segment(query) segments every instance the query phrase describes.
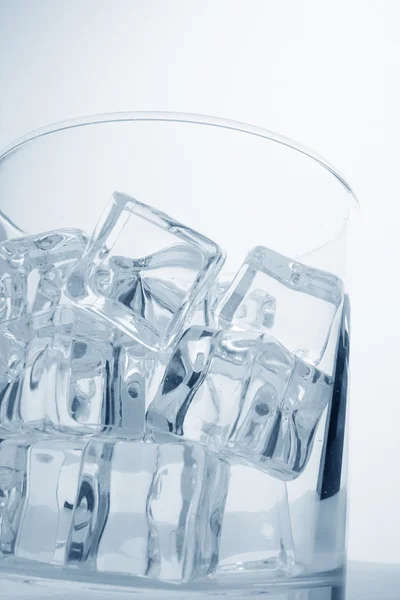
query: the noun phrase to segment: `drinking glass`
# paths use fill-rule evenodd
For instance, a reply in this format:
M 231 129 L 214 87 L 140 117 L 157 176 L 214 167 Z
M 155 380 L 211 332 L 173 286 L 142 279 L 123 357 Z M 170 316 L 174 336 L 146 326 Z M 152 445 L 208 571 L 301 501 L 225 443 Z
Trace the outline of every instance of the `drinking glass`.
M 342 282 L 342 295 L 334 307 L 322 359 L 312 360 L 298 351 L 295 358 L 312 370 L 317 366 L 331 382 L 331 396 L 307 439 L 307 459 L 299 468 L 283 474 L 248 452 L 245 457 L 223 455 L 232 473 L 228 505 L 222 520 L 219 561 L 211 574 L 176 585 L 151 577 L 140 577 L 111 568 L 98 572 L 95 567 L 75 569 L 40 561 L 41 535 L 30 541 L 34 548 L 30 560 L 0 552 L 0 579 L 32 585 L 32 597 L 37 589 L 69 589 L 75 595 L 97 593 L 140 593 L 142 598 L 249 597 L 268 592 L 275 598 L 316 598 L 315 589 L 322 590 L 322 598 L 339 598 L 343 585 L 346 559 L 345 544 L 347 487 L 348 389 L 350 334 L 350 283 L 347 244 L 356 201 L 353 191 L 340 174 L 322 158 L 287 138 L 257 127 L 219 119 L 193 115 L 137 112 L 91 117 L 54 125 L 25 136 L 5 149 L 0 156 L 0 240 L 64 228 L 79 228 L 91 234 L 110 196 L 115 192 L 126 194 L 166 214 L 219 244 L 227 253 L 220 280 L 231 282 L 251 249 L 265 247 L 292 269 L 304 269 L 312 292 L 295 292 L 286 321 L 279 328 L 284 346 L 297 329 L 323 335 L 327 327 L 325 319 L 326 298 L 313 294 L 313 277 L 329 277 L 331 282 Z M 112 565 L 129 558 L 129 544 L 109 559 Z M 129 511 L 121 515 L 123 527 L 131 528 Z M 226 304 L 220 300 L 219 314 L 226 317 Z M 46 511 L 46 495 L 35 500 Z M 304 422 L 299 419 L 294 436 L 300 435 Z M 211 488 L 214 482 L 205 480 L 201 485 Z M 125 241 L 125 255 L 129 256 L 129 241 Z M 276 311 L 282 297 L 276 294 Z M 0 541 L 2 497 L 0 492 Z M 297 284 L 293 279 L 286 291 Z M 307 301 L 315 301 L 315 311 Z

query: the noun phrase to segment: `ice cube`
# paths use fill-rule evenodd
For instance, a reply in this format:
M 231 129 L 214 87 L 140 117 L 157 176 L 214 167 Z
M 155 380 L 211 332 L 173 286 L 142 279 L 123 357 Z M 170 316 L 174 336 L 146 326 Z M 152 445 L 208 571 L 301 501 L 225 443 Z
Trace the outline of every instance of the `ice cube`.
M 154 439 L 162 439 L 159 434 L 172 434 L 201 443 L 216 451 L 235 455 L 284 479 L 294 479 L 304 470 L 311 452 L 316 426 L 331 397 L 333 379 L 296 357 L 270 336 L 249 332 L 226 332 L 194 326 L 186 331 L 175 348 L 156 396 L 147 411 L 147 425 Z
M 66 548 L 72 522 L 72 518 L 77 495 L 81 458 L 85 444 L 83 441 L 61 440 L 44 441 L 31 444 L 27 457 L 27 491 L 15 551 L 15 556 L 22 559 L 33 560 L 51 564 L 63 565 L 66 557 Z
M 0 440 L 0 557 L 6 555 L 13 555 L 15 551 L 15 546 L 19 529 L 27 487 L 26 481 L 27 477 L 27 454 L 29 443 L 25 441 L 17 440 Z
M 184 582 L 213 571 L 217 565 L 220 528 L 228 486 L 229 468 L 227 464 L 197 445 L 185 443 L 153 444 L 121 441 L 110 444 L 91 440 L 86 448 L 69 551 L 69 565 L 88 566 L 102 572 L 114 572 L 128 575 L 143 576 L 170 582 Z
M 89 242 L 86 252 L 72 271 L 67 281 L 66 292 L 71 300 L 103 316 L 128 335 L 153 349 L 162 349 L 169 345 L 179 334 L 186 320 L 194 309 L 197 301 L 202 295 L 222 266 L 224 255 L 220 248 L 210 240 L 175 221 L 166 215 L 123 194 L 114 193 L 110 203 L 103 214 Z
M 278 571 L 288 572 L 294 564 L 294 550 L 286 483 L 258 470 L 244 465 L 231 465 L 230 480 L 221 533 L 218 572 L 251 571 L 263 571 L 276 575 Z
M 87 241 L 85 234 L 77 229 L 60 229 L 49 232 L 22 237 L 0 243 L 0 322 L 19 317 L 25 313 L 36 312 L 54 307 L 59 303 L 61 293 L 61 289 L 67 274 L 71 267 L 82 254 Z
M 7 430 L 69 431 L 76 433 L 97 433 L 106 422 L 113 363 L 113 333 L 106 322 L 102 322 L 78 309 L 64 306 L 34 315 L 27 315 L 0 325 L 0 343 L 2 364 L 10 363 L 12 356 L 13 369 L 0 369 L 0 379 L 3 383 L 0 411 L 2 427 Z
M 79 308 L 62 306 L 54 310 L 26 316 L 0 324 L 0 425 L 4 432 L 35 430 L 50 432 L 55 431 L 81 435 L 115 431 L 133 437 L 143 437 L 144 405 L 139 409 L 140 399 L 131 394 L 129 398 L 130 406 L 128 410 L 126 397 L 122 394 L 118 371 L 121 346 L 118 333 L 104 320 Z
M 263 348 L 257 358 L 245 405 L 237 424 L 237 428 L 229 443 L 236 453 L 252 462 L 257 458 L 266 470 L 286 479 L 294 479 L 304 471 L 311 453 L 315 432 L 319 421 L 332 396 L 333 390 L 333 378 L 288 352 L 272 338 L 264 339 Z
M 229 438 L 230 431 L 238 417 L 248 383 L 261 335 L 253 333 L 224 333 L 208 328 L 193 326 L 184 333 L 174 350 L 159 389 L 154 400 L 149 407 L 147 415 L 147 423 L 150 428 L 160 432 L 171 433 L 204 443 L 217 449 L 225 446 Z
M 318 364 L 324 353 L 335 316 L 342 303 L 343 297 L 343 282 L 333 274 L 307 266 L 264 247 L 259 246 L 250 251 L 230 287 L 217 306 L 215 312 L 219 326 L 230 329 L 255 330 L 273 335 L 292 352 L 313 364 Z

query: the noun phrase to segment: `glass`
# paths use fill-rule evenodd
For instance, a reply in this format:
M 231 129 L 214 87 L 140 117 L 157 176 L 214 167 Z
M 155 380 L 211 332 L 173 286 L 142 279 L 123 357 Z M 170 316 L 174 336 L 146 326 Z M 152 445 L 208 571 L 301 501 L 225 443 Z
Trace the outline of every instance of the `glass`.
M 125 369 L 144 359 L 159 364 L 158 387 L 148 412 L 147 445 L 141 441 L 142 432 L 129 425 L 105 428 L 96 421 L 99 407 L 81 422 L 52 418 L 52 397 L 47 394 L 47 412 L 41 421 L 34 411 L 43 399 L 35 389 L 35 409 L 22 393 L 24 411 L 13 433 L 3 433 L 3 461 L 0 466 L 0 569 L 3 577 L 23 577 L 100 583 L 140 592 L 142 598 L 254 595 L 273 589 L 279 598 L 313 598 L 314 589 L 323 589 L 323 598 L 338 598 L 344 582 L 347 479 L 347 413 L 350 313 L 347 238 L 356 201 L 350 186 L 326 161 L 292 141 L 257 127 L 205 117 L 158 113 L 111 114 L 57 125 L 32 133 L 3 151 L 0 157 L 0 240 L 75 227 L 90 235 L 106 205 L 127 220 L 137 211 L 146 221 L 118 240 L 118 250 L 96 274 L 100 302 L 89 293 L 86 305 L 92 320 L 77 330 L 75 309 L 61 308 L 1 324 L 3 339 L 22 340 L 24 327 L 35 330 L 35 345 L 47 335 L 50 344 L 70 321 L 77 332 L 71 343 L 80 346 L 91 326 L 101 338 L 102 370 L 115 341 L 106 335 L 96 319 L 110 316 L 110 305 L 119 305 L 115 319 L 126 335 L 141 340 L 137 317 L 124 327 L 125 308 L 109 299 L 109 276 L 128 272 L 132 242 L 157 245 L 159 232 L 147 225 L 161 222 L 166 234 L 180 229 L 125 194 L 163 213 L 217 243 L 227 254 L 211 299 L 211 280 L 207 274 L 197 275 L 198 255 L 184 253 L 182 243 L 196 241 L 197 252 L 211 252 L 209 244 L 188 230 L 167 260 L 177 260 L 176 269 L 184 263 L 193 280 L 205 282 L 187 333 L 179 339 L 177 326 L 171 339 L 179 344 L 165 354 L 148 334 L 138 356 L 137 340 L 124 360 Z M 225 391 L 234 381 L 242 385 L 251 370 L 249 388 L 261 377 L 263 386 L 244 411 L 241 403 L 248 391 L 232 392 L 230 404 L 216 418 L 205 392 L 183 413 L 193 372 L 185 371 L 183 384 L 172 390 L 166 384 L 177 377 L 176 358 L 195 352 L 203 390 L 215 386 L 223 372 Z M 206 301 L 220 329 L 204 334 L 209 324 L 195 320 L 203 310 Z M 73 277 L 80 273 L 78 265 L 66 284 L 66 302 L 80 302 Z M 99 234 L 89 260 L 97 262 L 107 244 Z M 140 546 L 157 537 L 159 545 L 152 556 Z M 138 399 L 143 381 L 128 388 L 128 400 Z M 113 398 L 122 413 L 127 405 L 121 391 Z M 151 486 L 160 473 L 165 477 L 156 494 Z M 90 497 L 82 492 L 83 482 L 97 493 Z M 34 423 L 33 429 L 18 428 L 21 420 Z M 103 231 L 109 231 L 108 213 L 103 213 Z M 173 327 L 160 320 L 162 336 Z M 11 493 L 17 505 L 10 513 Z M 51 296 L 51 307 L 61 299 Z M 299 587 L 301 596 L 290 596 Z M 75 240 L 87 242 L 81 233 Z M 232 427 L 226 437 L 226 422 Z M 201 520 L 201 530 L 192 527 Z M 36 236 L 29 243 L 39 245 Z

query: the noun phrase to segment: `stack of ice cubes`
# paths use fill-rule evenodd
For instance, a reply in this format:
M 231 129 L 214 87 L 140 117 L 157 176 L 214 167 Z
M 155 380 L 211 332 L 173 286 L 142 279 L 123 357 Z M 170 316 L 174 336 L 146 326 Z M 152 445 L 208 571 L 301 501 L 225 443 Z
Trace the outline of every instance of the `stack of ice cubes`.
M 263 569 L 289 573 L 295 560 L 285 481 L 299 477 L 308 464 L 317 425 L 332 396 L 333 376 L 319 368 L 342 306 L 343 284 L 335 275 L 306 266 L 262 246 L 251 249 L 238 273 L 231 278 L 221 271 L 225 254 L 217 244 L 166 215 L 123 194 L 115 193 L 90 238 L 79 229 L 63 229 L 1 242 L 0 248 L 0 559 L 23 565 L 28 561 L 88 572 L 117 573 L 179 583 L 223 572 Z

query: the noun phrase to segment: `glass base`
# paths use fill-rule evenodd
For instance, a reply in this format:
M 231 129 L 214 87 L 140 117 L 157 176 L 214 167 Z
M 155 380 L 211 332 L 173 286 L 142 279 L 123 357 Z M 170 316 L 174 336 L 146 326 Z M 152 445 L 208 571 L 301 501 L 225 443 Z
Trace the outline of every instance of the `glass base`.
M 219 600 L 223 598 L 237 598 L 243 600 L 266 595 L 269 600 L 345 600 L 345 568 L 322 573 L 297 576 L 290 579 L 272 580 L 261 573 L 226 575 L 181 586 L 167 585 L 139 578 L 103 575 L 98 573 L 91 576 L 86 572 L 84 576 L 77 571 L 72 578 L 70 573 L 57 568 L 47 569 L 30 565 L 26 568 L 2 564 L 0 568 L 0 594 L 2 599 L 15 598 L 58 598 L 78 600 L 109 600 L 121 597 L 138 597 L 142 600 L 201 600 Z

